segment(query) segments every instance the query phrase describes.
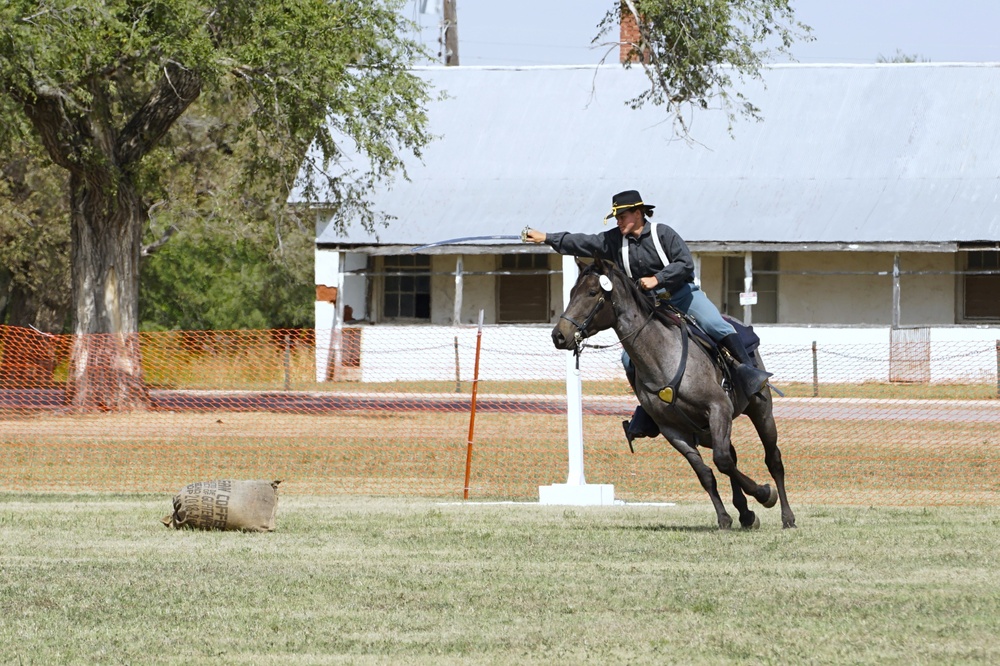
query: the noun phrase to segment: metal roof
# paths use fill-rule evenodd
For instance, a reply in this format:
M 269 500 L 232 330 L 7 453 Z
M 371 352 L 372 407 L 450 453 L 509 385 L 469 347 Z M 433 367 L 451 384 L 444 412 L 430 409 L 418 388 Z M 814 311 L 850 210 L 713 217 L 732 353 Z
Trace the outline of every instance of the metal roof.
M 410 178 L 376 192 L 374 207 L 398 218 L 375 236 L 355 227 L 345 237 L 319 223 L 317 243 L 417 245 L 447 238 L 480 234 L 517 234 L 526 225 L 546 231 L 601 231 L 613 192 L 637 188 L 647 202 L 657 205 L 655 220 L 671 224 L 691 243 L 890 244 L 1000 241 L 1000 64 L 920 63 L 914 64 L 773 66 L 764 71 L 764 85 L 752 81 L 741 88 L 764 115 L 762 123 L 739 118 L 730 130 L 722 111 L 696 111 L 690 119 L 692 141 L 678 140 L 662 107 L 629 108 L 625 103 L 648 85 L 642 70 L 610 66 L 493 68 L 445 67 L 416 70 L 448 97 L 428 104 L 430 131 L 440 137 L 425 149 L 422 163 L 412 157 L 407 166 Z

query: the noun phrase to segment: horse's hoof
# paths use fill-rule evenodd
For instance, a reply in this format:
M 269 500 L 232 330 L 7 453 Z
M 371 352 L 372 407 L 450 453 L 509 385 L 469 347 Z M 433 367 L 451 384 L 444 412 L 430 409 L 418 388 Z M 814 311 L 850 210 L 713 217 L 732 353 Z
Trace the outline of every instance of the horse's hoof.
M 797 524 L 796 526 L 794 519 L 790 521 L 784 521 L 783 524 L 783 528 L 786 529 L 793 529 L 797 528 Z
M 745 523 L 742 517 L 740 519 L 741 527 L 746 530 L 759 529 L 761 524 L 758 516 L 754 512 L 750 511 L 749 514 L 753 519 L 749 521 L 749 525 L 746 521 Z
M 768 495 L 765 500 L 756 499 L 766 508 L 771 508 L 778 502 L 778 493 L 776 489 L 765 483 L 760 489 L 766 489 Z
M 719 516 L 719 530 L 729 530 L 732 525 L 732 518 L 728 515 Z

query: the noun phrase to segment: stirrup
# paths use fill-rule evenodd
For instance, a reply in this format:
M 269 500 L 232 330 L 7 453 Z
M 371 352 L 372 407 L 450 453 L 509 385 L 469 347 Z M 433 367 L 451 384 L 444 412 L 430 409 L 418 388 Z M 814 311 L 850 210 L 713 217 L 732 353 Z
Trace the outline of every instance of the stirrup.
M 630 432 L 629 427 L 631 420 L 623 420 L 622 425 L 627 442 L 631 453 L 635 453 L 633 445 L 633 441 L 636 436 Z
M 744 393 L 749 397 L 757 394 L 764 390 L 767 385 L 768 379 L 774 374 L 759 369 L 745 363 L 742 363 L 734 368 L 734 373 L 739 382 Z

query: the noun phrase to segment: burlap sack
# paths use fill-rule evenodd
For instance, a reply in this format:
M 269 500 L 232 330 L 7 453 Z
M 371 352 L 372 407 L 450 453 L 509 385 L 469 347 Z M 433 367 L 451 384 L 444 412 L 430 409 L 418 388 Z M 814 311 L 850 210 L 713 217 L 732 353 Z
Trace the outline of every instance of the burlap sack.
M 261 480 L 227 480 L 190 483 L 173 498 L 173 513 L 163 518 L 162 522 L 168 527 L 210 530 L 235 530 L 265 532 L 274 531 L 277 505 L 277 490 L 280 480 L 271 481 Z

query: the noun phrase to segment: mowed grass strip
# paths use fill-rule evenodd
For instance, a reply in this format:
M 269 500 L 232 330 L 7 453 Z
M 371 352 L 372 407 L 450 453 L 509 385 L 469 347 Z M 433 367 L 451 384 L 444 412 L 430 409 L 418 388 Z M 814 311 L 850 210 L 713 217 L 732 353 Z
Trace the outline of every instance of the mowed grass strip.
M 297 496 L 280 498 L 276 533 L 264 534 L 172 531 L 157 521 L 170 510 L 170 496 L 2 494 L 0 500 L 0 659 L 3 663 L 176 664 L 209 659 L 228 664 L 402 663 L 413 664 L 491 663 L 883 664 L 1000 662 L 1000 507 L 910 508 L 798 506 L 799 530 L 780 530 L 776 509 L 764 512 L 762 530 L 717 532 L 713 511 L 704 503 L 673 506 L 557 507 L 447 503 L 418 500 Z

